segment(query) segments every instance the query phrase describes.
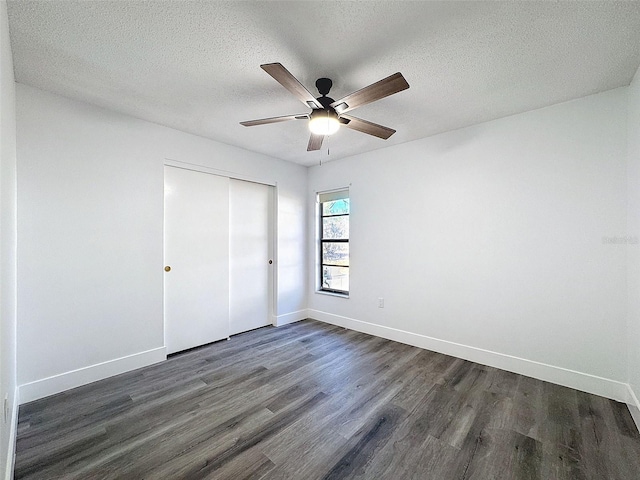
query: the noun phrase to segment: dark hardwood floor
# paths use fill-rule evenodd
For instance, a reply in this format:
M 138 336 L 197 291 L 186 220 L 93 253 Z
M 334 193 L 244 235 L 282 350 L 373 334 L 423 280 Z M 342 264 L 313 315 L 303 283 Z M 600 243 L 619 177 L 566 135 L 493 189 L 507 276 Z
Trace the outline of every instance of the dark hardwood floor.
M 172 357 L 168 361 L 20 406 L 15 479 L 343 479 L 625 479 L 640 479 L 640 436 L 624 404 L 500 370 L 309 320 L 283 327 L 267 327 Z

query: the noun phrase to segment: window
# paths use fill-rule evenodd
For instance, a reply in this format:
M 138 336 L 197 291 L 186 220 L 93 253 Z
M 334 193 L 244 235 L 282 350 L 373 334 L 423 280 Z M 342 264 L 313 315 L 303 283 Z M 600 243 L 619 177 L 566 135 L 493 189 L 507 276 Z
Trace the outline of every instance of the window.
M 319 228 L 319 285 L 319 291 L 330 292 L 345 295 L 349 293 L 349 224 L 350 202 L 348 189 L 319 193 L 318 198 L 320 223 Z

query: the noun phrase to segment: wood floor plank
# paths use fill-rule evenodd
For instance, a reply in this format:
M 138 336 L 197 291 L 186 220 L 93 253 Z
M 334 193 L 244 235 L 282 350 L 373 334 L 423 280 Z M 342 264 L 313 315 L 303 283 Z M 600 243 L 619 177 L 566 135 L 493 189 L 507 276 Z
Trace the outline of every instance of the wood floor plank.
M 322 478 L 326 480 L 336 480 L 346 478 L 355 478 L 362 477 L 366 467 L 373 459 L 377 451 L 383 448 L 397 427 L 407 416 L 408 412 L 401 408 L 391 404 L 387 404 L 368 416 L 368 421 L 355 433 L 344 447 L 344 452 L 340 458 Z M 377 478 L 376 472 L 369 472 L 370 478 Z
M 515 478 L 523 480 L 539 480 L 543 478 L 555 478 L 553 477 L 541 477 L 542 444 L 531 438 L 509 430 L 493 429 L 489 428 L 483 430 L 482 435 L 476 440 L 477 448 L 463 478 L 470 480 L 484 480 L 494 478 L 501 478 L 507 471 L 511 478 Z
M 280 327 L 266 327 L 176 355 L 163 362 L 20 406 L 15 471 L 15 479 L 89 479 L 94 480 L 135 479 L 369 479 L 373 478 L 459 480 L 481 479 L 636 480 L 640 477 L 640 436 L 624 404 L 504 371 L 311 320 Z
M 435 385 L 424 395 L 421 400 L 398 427 L 394 431 L 388 442 L 379 450 L 375 456 L 364 469 L 363 478 L 374 478 L 373 471 L 380 478 L 390 478 L 400 474 L 404 470 L 405 465 L 411 465 L 419 463 L 423 453 L 425 439 L 434 440 L 437 445 L 446 445 L 448 450 L 458 456 L 459 450 L 431 436 L 429 432 L 432 421 L 436 395 L 440 390 Z

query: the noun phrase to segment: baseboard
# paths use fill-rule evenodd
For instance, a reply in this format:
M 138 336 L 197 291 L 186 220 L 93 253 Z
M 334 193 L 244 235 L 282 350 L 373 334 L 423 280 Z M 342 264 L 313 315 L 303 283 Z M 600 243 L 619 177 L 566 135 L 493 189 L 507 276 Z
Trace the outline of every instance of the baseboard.
M 409 332 L 316 310 L 309 309 L 308 314 L 310 318 L 365 333 L 414 346 L 449 355 L 485 365 L 490 366 L 594 394 L 630 404 L 630 390 L 628 384 L 613 380 L 580 372 L 508 355 Z
M 165 346 L 108 361 L 53 376 L 19 386 L 20 402 L 26 403 L 73 388 L 153 364 L 166 360 L 166 349 Z
M 629 410 L 639 432 L 640 432 L 640 400 L 630 385 L 628 385 L 628 390 L 629 400 L 627 403 Z
M 10 434 L 7 447 L 7 452 L 5 452 L 6 466 L 3 479 L 7 480 L 13 480 L 15 460 L 16 443 L 17 433 L 18 414 L 19 396 L 19 388 L 15 387 L 14 396 L 12 407 L 10 426 Z
M 308 310 L 304 309 L 305 310 L 301 310 L 277 316 L 274 325 L 277 326 L 282 326 L 288 324 L 297 322 L 308 318 Z

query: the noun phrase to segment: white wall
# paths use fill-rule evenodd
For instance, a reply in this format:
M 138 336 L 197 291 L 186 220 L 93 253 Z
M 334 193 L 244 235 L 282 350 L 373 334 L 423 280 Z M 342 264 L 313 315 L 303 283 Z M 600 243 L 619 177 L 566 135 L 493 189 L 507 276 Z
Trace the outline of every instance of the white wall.
M 0 4 L 0 269 L 0 445 L 0 477 L 11 478 L 17 416 L 16 377 L 16 155 L 15 83 L 14 79 L 13 64 L 8 28 L 6 2 L 2 0 Z M 7 408 L 8 418 L 5 417 L 3 402 L 6 397 L 8 401 Z
M 603 237 L 620 237 L 626 234 L 626 87 L 562 104 L 313 167 L 309 173 L 309 215 L 314 215 L 314 191 L 351 185 L 351 291 L 349 300 L 314 293 L 315 258 L 309 254 L 309 316 L 601 394 L 621 398 L 626 396 L 626 246 L 603 243 Z M 385 309 L 377 308 L 377 297 L 385 298 Z M 315 235 L 315 222 L 310 222 L 309 235 Z
M 629 370 L 629 382 L 632 392 L 630 402 L 633 406 L 630 409 L 640 430 L 640 245 L 630 243 L 627 247 L 628 303 L 628 326 L 629 330 L 628 341 L 629 356 L 628 360 Z M 628 166 L 627 173 L 628 187 L 627 234 L 634 239 L 640 237 L 640 69 L 636 74 L 628 90 Z
M 167 158 L 222 170 L 264 181 L 276 181 L 278 193 L 278 273 L 277 318 L 290 319 L 306 312 L 306 168 L 67 99 L 19 83 L 17 87 L 18 201 L 18 379 L 22 402 L 163 358 L 163 163 Z

